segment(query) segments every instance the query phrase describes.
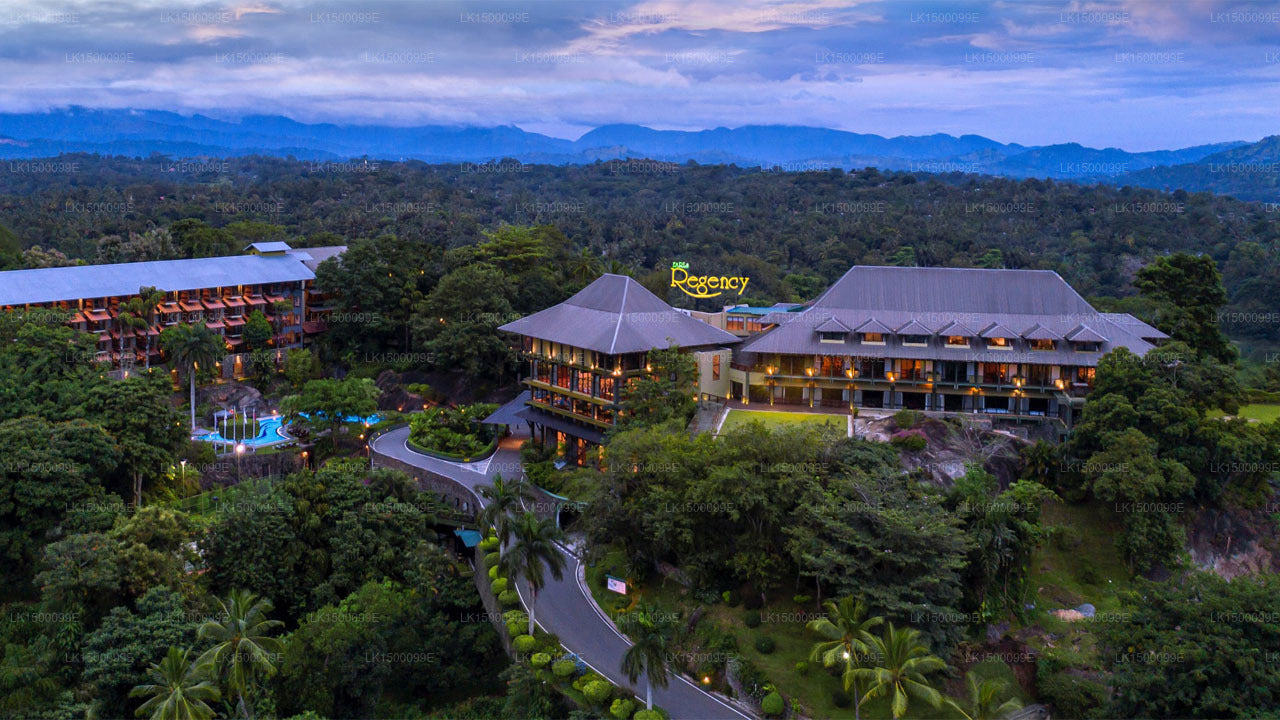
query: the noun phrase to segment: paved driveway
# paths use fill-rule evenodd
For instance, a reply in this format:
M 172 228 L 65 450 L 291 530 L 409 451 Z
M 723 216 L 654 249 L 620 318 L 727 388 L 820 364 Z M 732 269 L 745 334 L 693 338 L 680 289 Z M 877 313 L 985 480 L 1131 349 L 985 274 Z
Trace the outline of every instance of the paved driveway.
M 565 647 L 576 654 L 593 669 L 619 686 L 631 688 L 642 703 L 645 696 L 644 677 L 633 686 L 621 671 L 621 659 L 630 644 L 595 604 L 583 582 L 583 569 L 577 557 L 567 548 L 561 548 L 567 560 L 563 579 L 558 581 L 548 575 L 548 582 L 538 594 L 535 620 L 541 628 L 558 636 Z M 409 430 L 406 426 L 374 438 L 373 447 L 377 452 L 449 478 L 468 488 L 475 494 L 478 505 L 484 505 L 477 488 L 491 482 L 492 476 L 518 477 L 520 464 L 519 448 L 524 438 L 518 435 L 505 438 L 495 455 L 485 461 L 470 463 L 454 463 L 418 453 L 407 446 Z M 751 717 L 700 688 L 682 676 L 670 676 L 667 688 L 654 688 L 654 702 L 668 710 L 674 720 L 725 720 Z M 527 584 L 522 582 L 517 589 L 526 608 L 531 595 Z

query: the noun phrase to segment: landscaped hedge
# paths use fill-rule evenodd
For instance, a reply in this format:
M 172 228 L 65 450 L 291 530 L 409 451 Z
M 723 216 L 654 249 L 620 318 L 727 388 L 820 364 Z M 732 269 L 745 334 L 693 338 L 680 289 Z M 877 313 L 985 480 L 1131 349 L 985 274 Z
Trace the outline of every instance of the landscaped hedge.
M 481 541 L 478 545 L 480 550 L 486 553 L 494 552 L 500 548 L 500 541 L 495 537 L 491 536 Z
M 491 586 L 492 591 L 496 594 L 500 594 L 508 590 L 509 579 L 502 577 L 498 577 L 492 581 Z
M 506 590 L 498 595 L 498 602 L 504 606 L 513 606 L 519 604 L 519 595 L 513 590 Z
M 548 665 L 551 661 L 551 656 L 546 653 L 534 653 L 530 659 L 530 665 L 536 669 L 540 669 Z
M 662 714 L 656 710 L 643 709 L 636 712 L 632 720 L 665 720 Z
M 781 716 L 785 710 L 785 703 L 781 695 L 775 691 L 770 693 L 764 697 L 761 703 L 761 708 L 765 715 L 773 717 Z
M 609 712 L 611 716 L 620 720 L 629 720 L 636 707 L 636 702 L 626 698 L 619 698 L 614 700 L 610 707 Z
M 514 638 L 513 643 L 515 650 L 521 653 L 528 653 L 534 650 L 537 646 L 537 641 L 532 635 L 524 634 Z
M 485 456 L 495 448 L 498 440 L 498 426 L 485 424 L 480 422 L 498 407 L 494 404 L 482 403 L 457 408 L 437 407 L 413 415 L 410 419 L 410 447 L 428 454 L 467 461 Z
M 775 642 L 770 636 L 762 635 L 757 637 L 754 643 L 755 649 L 762 654 L 770 654 L 775 651 L 776 646 Z
M 489 553 L 484 556 L 483 562 L 486 568 L 494 568 L 500 561 L 500 554 L 495 552 Z
M 606 680 L 597 680 L 586 684 L 582 691 L 587 700 L 594 705 L 599 706 L 608 702 L 613 694 L 614 688 L 612 684 Z
M 564 659 L 555 662 L 552 666 L 552 672 L 558 678 L 566 679 L 572 676 L 577 671 L 577 665 L 572 659 Z

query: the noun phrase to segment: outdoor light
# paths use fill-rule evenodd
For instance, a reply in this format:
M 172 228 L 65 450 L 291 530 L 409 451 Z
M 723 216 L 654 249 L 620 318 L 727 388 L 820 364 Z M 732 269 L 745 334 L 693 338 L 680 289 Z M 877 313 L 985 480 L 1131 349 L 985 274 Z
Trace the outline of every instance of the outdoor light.
M 246 448 L 245 444 L 240 443 L 236 445 L 235 450 L 237 454 L 242 454 L 245 452 Z
M 711 681 L 711 680 L 710 676 L 706 676 L 704 675 L 702 679 L 703 684 L 705 685 L 709 685 Z
M 808 376 L 812 376 L 814 371 L 812 367 L 808 367 L 805 369 Z
M 854 371 L 851 367 L 845 371 L 846 376 L 850 378 L 854 377 Z
M 896 378 L 895 373 L 891 372 L 889 372 L 885 374 L 887 379 L 890 383 L 894 383 Z
M 846 660 L 850 659 L 851 656 L 849 652 L 847 651 L 846 651 L 842 653 L 842 658 Z
M 1061 378 L 1057 378 L 1054 382 L 1057 389 L 1060 390 L 1064 389 L 1064 382 Z
M 775 370 L 772 366 L 768 366 L 767 368 L 766 366 L 766 372 L 769 376 L 770 375 L 774 374 Z

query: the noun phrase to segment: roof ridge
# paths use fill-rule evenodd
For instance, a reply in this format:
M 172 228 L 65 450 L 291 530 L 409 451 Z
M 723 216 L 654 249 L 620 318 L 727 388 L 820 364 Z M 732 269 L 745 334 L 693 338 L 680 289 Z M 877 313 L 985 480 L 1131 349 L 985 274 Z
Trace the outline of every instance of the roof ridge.
M 623 317 L 625 314 L 626 300 L 630 284 L 624 281 L 622 297 L 620 302 L 616 320 L 614 333 L 610 345 L 609 354 L 614 354 L 614 352 Z

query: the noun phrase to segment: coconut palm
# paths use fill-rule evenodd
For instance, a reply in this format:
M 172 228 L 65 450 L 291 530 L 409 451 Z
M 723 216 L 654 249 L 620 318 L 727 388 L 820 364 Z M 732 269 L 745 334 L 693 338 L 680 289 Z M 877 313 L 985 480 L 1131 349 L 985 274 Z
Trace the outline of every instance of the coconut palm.
M 545 584 L 544 570 L 550 570 L 556 580 L 562 579 L 566 561 L 555 542 L 563 538 L 563 534 L 551 518 L 539 519 L 534 513 L 526 511 L 516 518 L 511 528 L 513 540 L 503 553 L 499 562 L 502 569 L 516 583 L 523 577 L 530 587 L 531 595 L 529 602 L 529 634 L 533 635 L 535 627 L 535 606 L 538 592 Z
M 152 682 L 137 685 L 129 693 L 130 697 L 150 697 L 134 713 L 139 717 L 149 715 L 152 720 L 207 720 L 216 714 L 206 701 L 217 701 L 221 697 L 218 687 L 207 678 L 209 667 L 190 660 L 191 650 L 169 647 L 167 654 L 158 664 L 152 664 L 146 673 Z
M 146 342 L 145 369 L 149 371 L 151 351 L 153 343 L 153 335 L 149 329 L 154 326 L 158 307 L 166 298 L 167 294 L 153 286 L 142 286 L 139 291 L 137 299 L 141 307 L 142 314 L 146 321 L 146 326 L 143 330 L 146 334 Z
M 871 637 L 870 667 L 852 669 L 855 680 L 862 682 L 868 689 L 861 701 L 891 695 L 891 714 L 895 720 L 906 713 L 910 697 L 925 702 L 935 709 L 942 703 L 941 693 L 932 687 L 926 675 L 946 668 L 945 661 L 929 653 L 928 648 L 919 642 L 919 631 L 909 628 L 897 628 L 891 623 L 886 623 L 883 637 Z
M 269 600 L 243 590 L 233 590 L 226 601 L 218 600 L 221 611 L 219 618 L 206 621 L 198 628 L 198 639 L 215 643 L 199 657 L 197 664 L 210 664 L 214 670 L 214 675 L 228 692 L 236 696 L 239 709 L 246 719 L 250 714 L 246 697 L 259 674 L 272 675 L 277 671 L 276 662 L 283 648 L 282 641 L 267 634 L 284 623 L 266 618 L 274 607 Z
M 1007 716 L 1022 707 L 1022 702 L 1012 697 L 1001 702 L 1000 698 L 1006 696 L 1008 689 L 1008 683 L 998 679 L 982 679 L 975 672 L 966 672 L 967 698 L 959 702 L 953 699 L 946 699 L 946 704 L 954 708 L 968 720 L 998 720 Z
M 178 324 L 166 329 L 160 336 L 161 345 L 172 364 L 188 377 L 190 390 L 191 432 L 195 432 L 196 425 L 195 412 L 195 396 L 196 378 L 201 365 L 207 368 L 213 365 L 226 351 L 223 339 L 200 322 L 195 325 Z
M 125 361 L 125 340 L 130 335 L 136 335 L 137 331 L 145 332 L 149 325 L 146 316 L 145 302 L 139 297 L 133 297 L 121 303 L 118 308 L 117 322 L 119 333 L 119 348 L 122 367 L 129 365 Z
M 670 673 L 665 661 L 672 639 L 673 628 L 671 622 L 664 620 L 648 606 L 642 606 L 624 616 L 619 626 L 629 637 L 632 643 L 622 658 L 621 668 L 632 684 L 643 674 L 646 680 L 646 707 L 651 710 L 653 706 L 652 692 L 655 685 L 661 688 L 667 687 Z
M 275 340 L 273 344 L 278 348 L 281 344 L 280 336 L 283 331 L 283 322 L 286 316 L 293 311 L 294 305 L 292 301 L 288 300 L 278 300 L 271 303 L 272 315 L 272 323 L 275 334 Z
M 525 502 L 534 499 L 527 484 L 520 479 L 512 481 L 504 480 L 500 475 L 495 475 L 492 485 L 478 487 L 479 493 L 486 503 L 476 518 L 480 528 L 494 527 L 499 539 L 504 543 L 508 540 L 512 527 L 512 515 L 522 510 Z
M 881 616 L 867 618 L 867 605 L 861 597 L 856 601 L 851 597 L 846 597 L 837 602 L 828 600 L 823 605 L 827 616 L 809 622 L 806 629 L 826 639 L 814 644 L 810 653 L 810 662 L 821 661 L 826 668 L 843 664 L 845 671 L 843 677 L 845 691 L 851 694 L 854 702 L 855 719 L 860 716 L 861 684 L 852 670 L 865 666 L 875 639 L 869 631 L 884 622 Z
M 588 248 L 583 247 L 578 254 L 570 258 L 567 265 L 568 274 L 575 281 L 585 284 L 599 276 L 602 270 L 602 264 L 599 257 Z

